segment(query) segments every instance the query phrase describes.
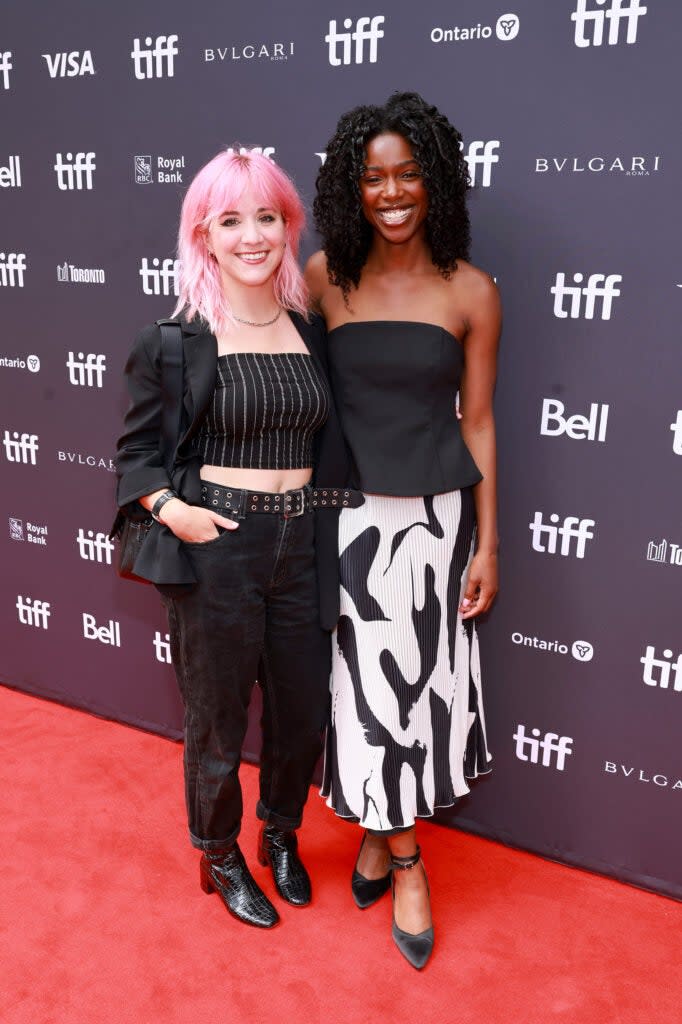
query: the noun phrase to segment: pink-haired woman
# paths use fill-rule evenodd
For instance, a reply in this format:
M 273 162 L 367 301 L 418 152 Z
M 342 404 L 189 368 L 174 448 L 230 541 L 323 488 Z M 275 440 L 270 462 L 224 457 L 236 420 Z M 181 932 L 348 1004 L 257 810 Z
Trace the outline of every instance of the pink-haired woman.
M 176 311 L 183 338 L 184 392 L 181 428 L 171 473 L 165 468 L 159 440 L 162 411 L 160 326 L 146 327 L 137 338 L 125 369 L 131 401 L 117 453 L 119 508 L 132 515 L 143 506 L 155 520 L 135 564 L 135 573 L 157 585 L 168 613 L 172 658 L 185 706 L 185 784 L 191 843 L 201 851 L 201 883 L 205 892 L 217 891 L 234 917 L 253 925 L 269 928 L 278 922 L 278 914 L 251 874 L 237 844 L 243 810 L 238 772 L 252 686 L 257 678 L 263 690 L 263 743 L 257 816 L 261 821 L 258 860 L 271 866 L 277 891 L 290 905 L 303 906 L 311 900 L 310 879 L 298 856 L 296 833 L 321 745 L 328 701 L 330 637 L 321 624 L 313 538 L 317 507 L 326 511 L 339 503 L 339 491 L 329 502 L 311 486 L 324 437 L 330 474 L 345 474 L 337 425 L 327 387 L 323 323 L 307 312 L 307 294 L 296 259 L 305 214 L 293 184 L 280 168 L 260 154 L 226 151 L 216 156 L 194 177 L 183 203 L 179 232 L 180 290 Z

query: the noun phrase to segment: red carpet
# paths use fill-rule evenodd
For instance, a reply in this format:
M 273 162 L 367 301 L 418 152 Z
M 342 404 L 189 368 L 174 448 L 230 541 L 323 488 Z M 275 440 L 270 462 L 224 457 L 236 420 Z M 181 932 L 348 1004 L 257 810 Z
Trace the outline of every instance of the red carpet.
M 299 1020 L 306 1024 L 363 1024 L 369 1022 L 476 1024 L 678 1024 L 682 1020 L 681 909 L 677 903 L 451 830 L 425 825 L 421 837 L 435 905 L 436 949 L 431 963 L 421 975 L 402 961 L 390 938 L 390 899 L 363 913 L 350 902 L 349 879 L 358 840 L 357 829 L 334 818 L 313 790 L 300 839 L 315 889 L 314 905 L 300 910 L 281 906 L 267 872 L 255 860 L 256 823 L 248 812 L 241 843 L 256 876 L 281 911 L 282 924 L 266 934 L 231 920 L 217 897 L 204 895 L 198 886 L 198 856 L 185 839 L 180 745 L 0 687 L 2 807 L 1 1021 L 5 1024 L 269 1024 Z M 256 771 L 242 768 L 246 808 L 255 804 Z

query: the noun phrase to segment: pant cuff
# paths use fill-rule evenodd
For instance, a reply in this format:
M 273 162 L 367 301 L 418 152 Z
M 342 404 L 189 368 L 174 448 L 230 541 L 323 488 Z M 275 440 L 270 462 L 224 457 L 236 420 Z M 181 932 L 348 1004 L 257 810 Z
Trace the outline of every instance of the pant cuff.
M 290 818 L 279 814 L 269 809 L 259 800 L 256 806 L 256 815 L 258 819 L 268 824 L 274 825 L 283 831 L 294 831 L 300 827 L 302 819 L 302 814 L 295 818 Z
M 205 853 L 218 854 L 229 851 L 234 845 L 240 833 L 241 823 L 225 839 L 217 840 L 208 840 L 199 838 L 190 832 L 190 840 L 193 847 L 200 850 Z

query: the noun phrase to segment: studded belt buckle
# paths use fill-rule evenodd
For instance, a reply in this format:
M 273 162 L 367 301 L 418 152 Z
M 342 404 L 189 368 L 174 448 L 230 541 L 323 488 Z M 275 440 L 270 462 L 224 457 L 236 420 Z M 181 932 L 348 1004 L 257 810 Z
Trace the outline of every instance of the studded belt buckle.
M 284 518 L 286 519 L 299 517 L 305 513 L 305 488 L 299 488 L 285 492 L 284 499 Z M 299 502 L 299 508 L 295 511 L 291 511 L 292 502 L 296 496 Z

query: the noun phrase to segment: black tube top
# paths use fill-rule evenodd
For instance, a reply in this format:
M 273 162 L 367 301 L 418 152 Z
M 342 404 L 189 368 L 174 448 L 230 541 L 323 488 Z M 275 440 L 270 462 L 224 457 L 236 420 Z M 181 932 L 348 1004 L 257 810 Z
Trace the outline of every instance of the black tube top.
M 355 479 L 350 483 L 364 491 L 395 496 L 417 496 L 451 491 L 476 484 L 483 478 L 462 438 L 455 404 L 464 362 L 463 351 L 456 337 L 440 326 L 421 322 L 376 320 L 348 322 L 328 332 L 330 377 L 341 424 L 355 465 Z

